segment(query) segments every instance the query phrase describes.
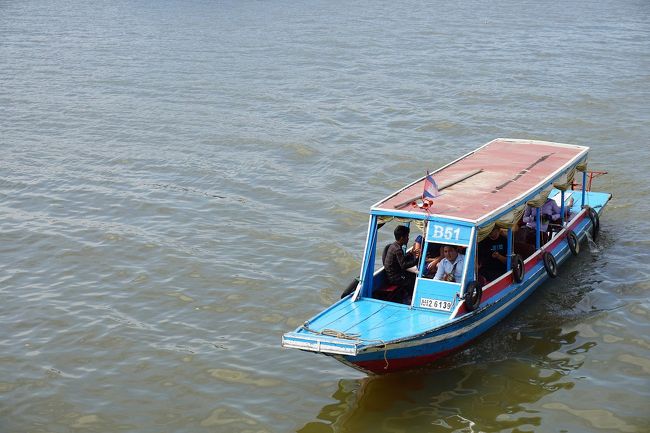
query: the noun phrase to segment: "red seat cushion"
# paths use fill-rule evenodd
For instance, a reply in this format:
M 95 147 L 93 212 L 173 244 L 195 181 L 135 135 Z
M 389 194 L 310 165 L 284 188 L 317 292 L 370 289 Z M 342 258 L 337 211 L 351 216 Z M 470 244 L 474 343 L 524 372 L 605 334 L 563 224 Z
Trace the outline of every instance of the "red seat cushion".
M 373 298 L 388 301 L 394 301 L 397 293 L 398 285 L 387 285 L 375 290 L 373 294 Z

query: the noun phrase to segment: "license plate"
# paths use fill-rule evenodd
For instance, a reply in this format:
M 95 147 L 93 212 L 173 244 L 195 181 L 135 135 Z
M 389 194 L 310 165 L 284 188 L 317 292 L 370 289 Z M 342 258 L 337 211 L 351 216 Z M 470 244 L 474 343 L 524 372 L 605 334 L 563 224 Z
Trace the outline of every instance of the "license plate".
M 452 302 L 448 301 L 441 300 L 428 298 L 420 298 L 420 307 L 425 308 L 443 311 L 447 311 L 447 312 L 451 311 L 452 306 Z

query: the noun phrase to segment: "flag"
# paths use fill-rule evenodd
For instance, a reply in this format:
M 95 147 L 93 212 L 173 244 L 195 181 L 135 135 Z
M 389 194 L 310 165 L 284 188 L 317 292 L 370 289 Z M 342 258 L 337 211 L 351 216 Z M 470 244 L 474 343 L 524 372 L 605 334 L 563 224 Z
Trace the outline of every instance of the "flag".
M 427 175 L 425 179 L 423 195 L 422 194 L 423 199 L 432 199 L 438 197 L 440 194 L 436 183 L 432 176 L 427 171 Z

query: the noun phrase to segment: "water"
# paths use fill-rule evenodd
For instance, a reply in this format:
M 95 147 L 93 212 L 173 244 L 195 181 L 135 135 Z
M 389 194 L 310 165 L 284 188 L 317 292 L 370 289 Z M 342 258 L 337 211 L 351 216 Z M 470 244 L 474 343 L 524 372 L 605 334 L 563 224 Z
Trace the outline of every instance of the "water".
M 310 432 L 641 432 L 650 431 L 650 305 L 648 301 L 650 258 L 648 169 L 650 125 L 650 6 L 647 1 L 559 2 L 465 2 L 125 1 L 33 1 L 0 1 L 0 431 L 7 432 Z M 602 220 L 602 235 L 514 313 L 471 348 L 434 367 L 382 377 L 365 376 L 326 357 L 280 349 L 280 336 L 334 301 L 359 269 L 369 207 L 392 191 L 495 137 L 534 138 L 592 146 L 591 168 L 610 171 L 593 186 L 615 196 Z

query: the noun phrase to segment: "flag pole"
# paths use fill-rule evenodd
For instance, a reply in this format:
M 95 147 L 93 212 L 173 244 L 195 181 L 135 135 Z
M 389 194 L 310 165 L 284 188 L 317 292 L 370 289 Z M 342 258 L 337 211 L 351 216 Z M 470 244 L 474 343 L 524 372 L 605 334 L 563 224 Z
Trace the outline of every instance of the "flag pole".
M 438 187 L 438 191 L 442 191 L 442 190 L 464 181 L 471 177 L 483 172 L 483 169 L 478 169 L 460 176 L 442 184 Z M 395 209 L 400 209 L 411 203 L 416 200 L 420 199 L 423 197 L 420 195 L 412 198 L 394 206 Z

